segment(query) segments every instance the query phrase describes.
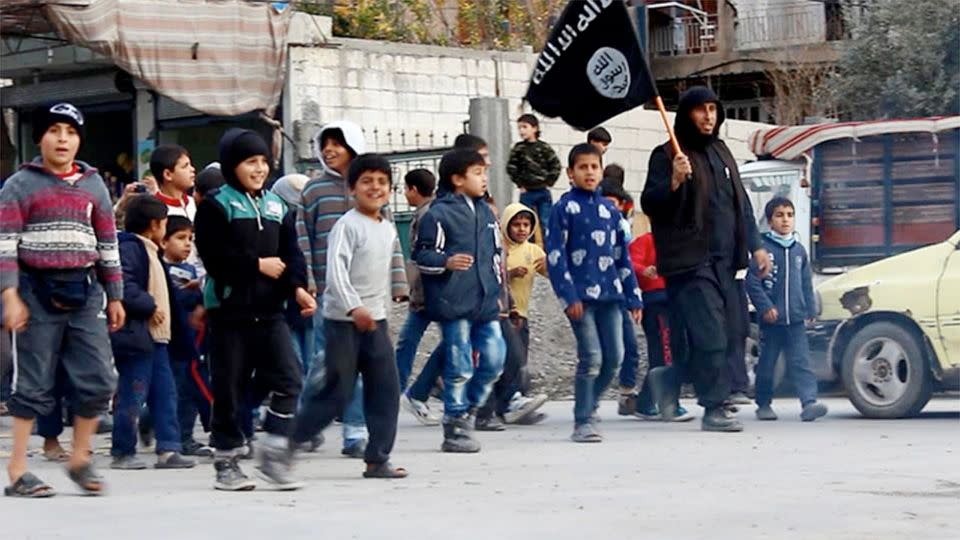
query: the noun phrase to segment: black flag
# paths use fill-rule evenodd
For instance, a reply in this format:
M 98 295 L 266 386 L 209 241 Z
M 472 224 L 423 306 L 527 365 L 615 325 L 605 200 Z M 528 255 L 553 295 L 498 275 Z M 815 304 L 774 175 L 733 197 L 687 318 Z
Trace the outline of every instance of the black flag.
M 527 93 L 525 98 L 535 110 L 549 117 L 560 117 L 568 124 L 580 130 L 590 129 L 614 116 L 644 104 L 657 94 L 654 82 L 646 62 L 638 36 L 623 0 L 579 0 L 568 3 L 536 62 Z

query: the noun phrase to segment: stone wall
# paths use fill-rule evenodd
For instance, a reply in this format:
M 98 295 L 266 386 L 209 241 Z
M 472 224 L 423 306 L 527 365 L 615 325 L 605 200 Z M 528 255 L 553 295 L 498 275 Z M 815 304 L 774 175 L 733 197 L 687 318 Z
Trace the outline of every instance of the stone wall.
M 456 135 L 464 131 L 471 97 L 494 96 L 507 98 L 514 118 L 522 112 L 520 108 L 535 57 L 532 53 L 483 51 L 347 39 L 332 39 L 322 46 L 291 46 L 289 58 L 290 67 L 284 124 L 293 131 L 297 143 L 294 152 L 286 158 L 301 165 L 313 156 L 309 140 L 321 124 L 338 119 L 352 120 L 364 127 L 369 151 L 387 152 L 451 145 Z M 626 188 L 636 196 L 642 191 L 650 151 L 667 138 L 657 111 L 633 110 L 604 124 L 615 139 L 605 159 L 605 163 L 620 163 L 626 170 Z M 542 119 L 543 139 L 553 145 L 563 163 L 571 146 L 585 140 L 585 133 L 575 131 L 558 120 Z M 739 160 L 755 159 L 745 145 L 750 133 L 763 124 L 729 120 L 723 127 L 723 136 Z M 569 186 L 563 176 L 555 187 L 558 194 Z M 511 129 L 515 143 L 517 130 Z

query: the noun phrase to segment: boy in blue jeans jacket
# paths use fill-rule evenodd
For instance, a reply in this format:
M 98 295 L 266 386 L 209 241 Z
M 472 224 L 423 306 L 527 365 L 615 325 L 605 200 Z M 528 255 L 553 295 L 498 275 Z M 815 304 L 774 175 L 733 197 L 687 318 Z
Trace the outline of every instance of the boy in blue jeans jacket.
M 804 322 L 814 320 L 817 312 L 808 257 L 794 230 L 794 205 L 788 198 L 776 197 L 765 206 L 765 212 L 771 231 L 763 235 L 763 242 L 773 264 L 773 269 L 767 277 L 761 279 L 756 264 L 752 262 L 746 280 L 748 294 L 760 317 L 760 356 L 756 374 L 756 414 L 759 420 L 776 420 L 777 416 L 771 407 L 774 368 L 782 350 L 787 350 L 787 371 L 796 388 L 802 407 L 801 420 L 812 421 L 827 414 L 827 406 L 817 401 L 817 381 L 809 366 L 809 349 Z
M 120 256 L 123 273 L 123 304 L 127 314 L 126 324 L 110 337 L 119 379 L 115 409 L 111 452 L 113 469 L 136 470 L 148 467 L 136 456 L 137 426 L 143 404 L 149 405 L 156 433 L 157 469 L 176 469 L 193 467 L 195 462 L 181 456 L 182 446 L 180 428 L 177 417 L 177 391 L 170 363 L 170 350 L 189 345 L 183 342 L 184 329 L 172 283 L 159 253 L 167 227 L 167 206 L 150 195 L 138 195 L 126 206 L 125 231 L 118 236 Z
M 575 427 L 571 439 L 575 442 L 602 442 L 602 436 L 597 428 L 599 399 L 610 383 L 624 357 L 622 310 L 625 305 L 635 323 L 639 323 L 643 307 L 641 294 L 630 262 L 625 234 L 620 225 L 621 214 L 611 202 L 603 197 L 598 189 L 602 175 L 602 158 L 599 150 L 591 144 L 578 144 L 569 153 L 567 173 L 574 187 L 561 197 L 551 212 L 546 238 L 549 277 L 555 292 L 563 304 L 577 340 L 579 362 L 577 367 L 575 383 Z
M 444 441 L 441 448 L 445 452 L 472 453 L 480 451 L 480 445 L 473 437 L 476 413 L 486 402 L 503 368 L 506 350 L 499 322 L 502 267 L 502 249 L 498 222 L 484 199 L 487 188 L 486 161 L 477 151 L 456 149 L 443 156 L 440 165 L 440 190 L 447 193 L 434 202 L 420 223 L 414 256 L 422 276 L 427 316 L 441 324 L 445 362 L 443 370 L 444 392 Z M 478 364 L 474 368 L 473 351 L 478 352 Z

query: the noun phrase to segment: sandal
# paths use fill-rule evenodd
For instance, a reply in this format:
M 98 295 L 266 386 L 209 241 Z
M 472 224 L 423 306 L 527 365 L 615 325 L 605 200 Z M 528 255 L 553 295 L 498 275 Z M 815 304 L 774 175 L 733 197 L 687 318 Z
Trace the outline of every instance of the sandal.
M 86 495 L 97 496 L 104 494 L 105 490 L 105 483 L 103 478 L 96 471 L 91 463 L 87 463 L 77 468 L 73 469 L 68 468 L 67 471 L 68 476 Z
M 48 498 L 57 495 L 53 488 L 46 484 L 36 476 L 30 472 L 26 472 L 12 485 L 4 488 L 4 495 L 10 497 L 33 498 Z
M 43 455 L 46 460 L 54 462 L 65 462 L 69 461 L 71 454 L 64 449 L 63 447 L 58 445 L 57 447 L 43 450 Z
M 393 467 L 388 461 L 377 465 L 376 467 L 364 471 L 363 476 L 365 478 L 400 479 L 407 477 L 408 473 L 403 467 Z

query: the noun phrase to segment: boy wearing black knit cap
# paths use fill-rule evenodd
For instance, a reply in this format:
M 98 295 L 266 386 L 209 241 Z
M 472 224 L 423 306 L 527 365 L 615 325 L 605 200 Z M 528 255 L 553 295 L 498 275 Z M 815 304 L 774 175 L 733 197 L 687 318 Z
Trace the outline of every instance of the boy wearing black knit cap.
M 207 270 L 204 296 L 210 324 L 211 373 L 214 399 L 211 442 L 217 452 L 215 489 L 236 491 L 253 489 L 256 485 L 240 470 L 237 460 L 245 444 L 236 413 L 251 379 L 257 392 L 270 395 L 264 429 L 267 433 L 261 452 L 260 475 L 278 489 L 297 489 L 302 485 L 291 478 L 286 449 L 288 432 L 302 385 L 301 373 L 284 316 L 284 303 L 292 294 L 306 317 L 316 310 L 315 300 L 306 290 L 305 261 L 297 243 L 294 214 L 279 197 L 263 189 L 269 172 L 269 150 L 263 139 L 252 130 L 230 129 L 221 139 L 219 149 L 221 168 L 226 184 L 203 199 L 196 215 L 195 240 Z

